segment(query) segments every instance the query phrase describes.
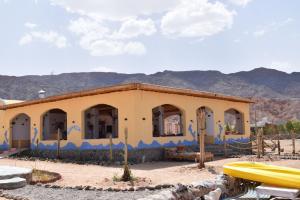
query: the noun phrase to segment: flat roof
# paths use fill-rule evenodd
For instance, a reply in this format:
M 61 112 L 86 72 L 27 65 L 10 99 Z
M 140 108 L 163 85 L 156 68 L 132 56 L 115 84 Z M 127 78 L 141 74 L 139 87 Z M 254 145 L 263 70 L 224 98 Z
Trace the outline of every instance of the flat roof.
M 157 85 L 142 83 L 128 83 L 126 84 L 121 84 L 117 85 L 109 86 L 93 89 L 85 90 L 77 92 L 73 92 L 59 95 L 52 96 L 41 99 L 32 100 L 0 106 L 0 110 L 4 110 L 27 106 L 31 105 L 40 104 L 59 101 L 63 100 L 95 95 L 102 94 L 117 92 L 127 91 L 134 90 L 139 90 L 155 92 L 173 94 L 189 96 L 206 98 L 224 100 L 235 102 L 250 103 L 254 103 L 254 101 L 248 98 L 244 98 L 235 96 L 232 96 L 215 93 L 207 92 L 196 90 L 177 88 Z

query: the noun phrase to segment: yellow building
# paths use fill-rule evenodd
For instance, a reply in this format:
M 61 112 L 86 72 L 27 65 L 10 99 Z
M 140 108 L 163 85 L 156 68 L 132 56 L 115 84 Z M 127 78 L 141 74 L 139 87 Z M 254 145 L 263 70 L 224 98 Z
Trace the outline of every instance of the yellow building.
M 109 136 L 112 135 L 113 147 L 117 151 L 124 147 L 125 128 L 128 130 L 128 144 L 129 150 L 137 152 L 141 155 L 151 149 L 159 149 L 181 145 L 188 146 L 196 146 L 199 120 L 198 114 L 201 110 L 205 112 L 206 120 L 206 144 L 221 144 L 225 131 L 230 131 L 229 142 L 235 140 L 249 142 L 250 130 L 249 106 L 252 101 L 245 98 L 227 96 L 219 94 L 138 83 L 129 83 L 55 96 L 23 102 L 14 102 L 10 104 L 0 103 L 0 148 L 5 149 L 22 147 L 40 151 L 55 152 L 57 145 L 58 130 L 60 130 L 61 145 L 61 151 L 70 152 L 108 150 L 110 146 Z

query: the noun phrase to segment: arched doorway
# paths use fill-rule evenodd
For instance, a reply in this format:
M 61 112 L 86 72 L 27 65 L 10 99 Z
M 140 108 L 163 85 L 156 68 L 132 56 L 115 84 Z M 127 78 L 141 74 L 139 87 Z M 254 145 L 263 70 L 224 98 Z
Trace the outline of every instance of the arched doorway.
M 215 135 L 214 126 L 214 114 L 212 110 L 208 107 L 203 106 L 198 109 L 197 110 L 197 121 L 198 133 L 202 134 L 201 133 L 200 126 L 201 120 L 200 116 L 200 112 L 204 112 L 205 114 L 205 126 L 206 132 L 205 139 L 205 143 L 209 144 L 213 144 L 214 142 L 214 133 Z
M 24 114 L 19 114 L 14 118 L 12 119 L 11 124 L 12 138 L 12 142 L 11 147 L 14 148 L 29 148 L 30 146 L 30 118 L 28 115 Z

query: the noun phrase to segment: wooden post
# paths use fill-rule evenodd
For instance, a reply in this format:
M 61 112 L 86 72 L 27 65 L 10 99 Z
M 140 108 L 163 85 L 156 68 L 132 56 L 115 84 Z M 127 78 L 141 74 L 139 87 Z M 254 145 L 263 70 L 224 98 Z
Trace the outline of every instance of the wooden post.
M 226 136 L 225 132 L 223 137 L 224 149 L 224 156 L 227 157 L 227 145 L 226 140 Z
M 109 135 L 110 149 L 110 161 L 112 164 L 113 160 L 113 147 L 112 134 Z
M 261 136 L 260 138 L 261 133 L 261 129 L 260 128 L 257 132 L 257 158 L 260 158 L 261 156 L 261 141 L 260 143 Z
M 277 139 L 278 151 L 278 155 L 282 154 L 281 153 L 280 140 L 280 134 L 277 128 L 276 130 L 278 135 Z
M 60 129 L 58 129 L 57 132 L 57 157 L 59 160 L 60 156 L 60 137 L 61 133 L 60 135 Z
M 292 146 L 293 148 L 292 153 L 294 156 L 296 152 L 295 147 L 295 139 L 296 137 L 295 132 L 293 129 L 291 133 L 292 133 Z
M 261 140 L 260 138 L 261 144 L 261 153 L 263 157 L 265 154 L 264 141 L 264 130 L 262 127 L 261 132 L 261 136 L 260 134 Z
M 39 139 L 37 137 L 36 145 L 36 149 L 39 150 Z
M 204 166 L 205 158 L 205 142 L 206 128 L 206 124 L 205 111 L 202 109 L 200 109 L 200 126 L 199 136 L 200 153 L 199 166 L 200 169 L 206 167 Z
M 36 143 L 36 155 L 39 156 L 39 138 L 37 138 Z
M 125 153 L 124 156 L 125 156 L 124 159 L 125 166 L 129 165 L 128 164 L 128 143 L 127 145 L 128 139 L 128 129 L 126 126 L 125 131 L 125 148 L 124 146 L 125 150 L 124 148 Z
M 125 150 L 124 157 L 124 170 L 122 178 L 122 181 L 126 181 L 126 182 L 131 180 L 131 174 L 128 164 L 128 148 L 127 144 L 128 136 L 128 129 L 126 126 L 125 131 L 125 139 L 124 152 Z

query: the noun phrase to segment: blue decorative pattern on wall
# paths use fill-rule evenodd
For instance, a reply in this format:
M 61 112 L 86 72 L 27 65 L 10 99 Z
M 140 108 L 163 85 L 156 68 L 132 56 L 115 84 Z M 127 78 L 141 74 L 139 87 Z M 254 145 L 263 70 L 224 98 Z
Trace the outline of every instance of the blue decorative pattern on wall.
M 38 129 L 36 128 L 34 128 L 34 133 L 33 137 L 31 141 L 31 149 L 35 149 L 37 145 L 35 144 L 37 143 Z
M 69 127 L 67 131 L 67 135 L 69 136 L 72 132 L 73 130 L 79 132 L 81 131 L 81 129 L 78 125 L 74 125 L 70 127 Z
M 244 143 L 248 143 L 250 140 L 250 138 L 244 138 L 242 137 L 237 139 L 233 139 L 231 138 L 226 140 L 226 143 L 231 144 L 236 143 L 234 142 Z M 215 138 L 215 144 L 224 144 L 224 141 L 218 138 Z
M 4 133 L 4 140 L 2 144 L 0 144 L 0 150 L 8 150 L 9 148 L 8 133 L 7 129 Z
M 192 129 L 192 125 L 190 125 L 188 131 L 189 129 L 189 133 L 193 136 L 193 140 L 192 141 L 188 140 L 180 140 L 177 142 L 170 141 L 166 143 L 160 143 L 156 140 L 154 140 L 149 144 L 145 143 L 144 141 L 140 140 L 137 146 L 133 147 L 132 145 L 128 145 L 128 149 L 130 150 L 137 149 L 144 149 L 159 148 L 166 147 L 187 146 L 191 146 L 198 145 L 197 142 L 196 137 L 196 133 L 197 132 Z M 94 145 L 90 144 L 87 140 L 83 141 L 79 147 L 74 144 L 75 143 L 69 142 L 65 145 L 60 148 L 63 150 L 107 150 L 111 149 L 109 144 L 105 145 L 101 144 Z M 56 150 L 57 148 L 57 143 L 55 142 L 52 144 L 44 144 L 42 140 L 39 144 L 39 149 L 42 150 Z M 36 141 L 35 143 L 38 133 L 38 129 L 34 129 L 34 136 L 32 140 L 31 148 L 34 149 L 36 148 Z M 120 149 L 118 150 L 124 149 L 125 143 L 121 142 L 117 144 L 113 144 L 113 149 Z M 68 134 L 75 130 L 76 131 L 80 132 L 80 129 L 81 130 L 79 126 L 74 125 L 68 129 Z M 237 140 L 230 139 L 229 138 L 228 143 L 236 141 L 242 142 L 249 141 L 249 139 L 247 138 L 242 138 L 240 139 L 235 139 Z M 215 144 L 221 144 L 224 142 L 223 141 L 217 138 L 215 138 Z
M 223 127 L 221 123 L 218 123 L 218 127 L 219 131 L 217 137 L 217 139 L 221 140 L 221 135 L 223 131 L 224 128 Z
M 188 130 L 189 132 L 193 137 L 194 142 L 196 140 L 197 132 L 193 130 L 192 125 L 193 124 L 190 124 Z

